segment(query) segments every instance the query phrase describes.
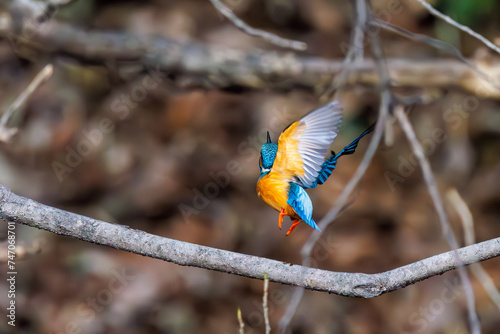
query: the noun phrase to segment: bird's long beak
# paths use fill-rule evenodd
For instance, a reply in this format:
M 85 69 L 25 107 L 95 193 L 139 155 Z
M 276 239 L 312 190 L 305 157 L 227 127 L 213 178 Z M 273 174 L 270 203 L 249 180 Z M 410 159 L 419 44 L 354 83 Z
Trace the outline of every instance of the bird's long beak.
M 271 140 L 269 132 L 267 132 L 267 143 L 271 143 Z

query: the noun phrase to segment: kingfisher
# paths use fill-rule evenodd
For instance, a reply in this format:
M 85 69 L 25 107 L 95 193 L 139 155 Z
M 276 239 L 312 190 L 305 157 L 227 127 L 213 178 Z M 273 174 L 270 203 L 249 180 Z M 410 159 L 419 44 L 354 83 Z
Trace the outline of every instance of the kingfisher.
M 278 144 L 272 142 L 268 131 L 267 134 L 267 142 L 262 145 L 259 163 L 260 173 L 256 188 L 258 196 L 267 204 L 279 212 L 278 227 L 281 228 L 284 216 L 288 216 L 294 221 L 286 234 L 288 236 L 302 220 L 314 229 L 321 231 L 312 217 L 313 209 L 312 201 L 304 189 L 314 188 L 326 181 L 336 167 L 337 161 L 341 156 L 353 154 L 361 138 L 373 131 L 375 123 L 373 124 L 337 154 L 331 150 L 331 156 L 325 160 L 329 147 L 336 137 L 342 121 L 342 108 L 339 102 L 334 101 L 311 111 L 299 120 L 289 125 L 279 136 Z

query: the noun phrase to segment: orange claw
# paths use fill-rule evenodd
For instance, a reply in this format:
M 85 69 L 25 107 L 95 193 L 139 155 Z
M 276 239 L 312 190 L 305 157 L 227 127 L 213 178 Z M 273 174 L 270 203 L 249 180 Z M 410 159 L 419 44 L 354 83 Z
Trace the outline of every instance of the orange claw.
M 285 215 L 284 207 L 283 209 L 282 207 L 279 215 L 279 220 L 278 225 L 279 223 L 279 229 L 281 229 L 283 220 L 283 218 Z
M 293 230 L 300 222 L 299 220 L 294 220 L 293 223 L 290 228 L 286 234 L 286 236 L 290 235 Z

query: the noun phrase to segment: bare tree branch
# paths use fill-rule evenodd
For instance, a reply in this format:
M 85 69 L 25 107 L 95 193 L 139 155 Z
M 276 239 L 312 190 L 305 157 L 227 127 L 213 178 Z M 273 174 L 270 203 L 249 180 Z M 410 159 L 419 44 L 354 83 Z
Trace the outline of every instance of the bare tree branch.
M 319 99 L 322 104 L 326 103 L 332 99 L 332 93 L 335 93 L 334 99 L 340 100 L 348 78 L 348 76 L 354 69 L 353 62 L 358 63 L 364 61 L 364 41 L 367 19 L 365 0 L 355 0 L 354 9 L 357 13 L 355 26 L 351 29 L 351 46 L 343 59 L 340 71 L 334 74 L 332 73 L 331 83 L 322 94 Z
M 366 8 L 366 0 L 355 0 L 356 18 L 356 24 L 354 28 L 354 42 L 355 62 L 360 61 L 364 59 L 364 38 L 368 16 Z
M 379 20 L 372 20 L 370 24 L 408 38 L 414 41 L 424 43 L 435 48 L 443 51 L 453 56 L 467 66 L 474 72 L 476 76 L 482 80 L 478 82 L 482 87 L 476 88 L 476 91 L 483 89 L 500 91 L 500 86 L 498 76 L 495 72 L 491 73 L 489 69 L 483 66 L 485 62 L 480 60 L 475 62 L 466 58 L 456 47 L 451 44 L 423 35 L 414 33 L 386 22 Z
M 477 39 L 483 43 L 489 48 L 500 54 L 500 48 L 478 33 L 474 31 L 467 26 L 461 24 L 457 22 L 450 17 L 444 14 L 437 10 L 430 4 L 423 0 L 416 0 L 433 15 L 441 19 L 451 25 L 463 31 Z
M 457 268 L 458 264 L 452 252 L 442 253 L 411 264 L 382 273 L 372 274 L 335 272 L 305 267 L 259 257 L 232 252 L 161 237 L 120 225 L 108 223 L 48 206 L 12 193 L 8 188 L 0 185 L 0 218 L 5 220 L 27 225 L 62 235 L 166 261 L 185 266 L 190 266 L 263 280 L 266 274 L 270 281 L 302 287 L 311 290 L 322 291 L 345 296 L 369 298 L 400 289 L 425 279 Z M 456 250 L 465 266 L 470 264 L 500 256 L 500 237 Z
M 104 64 L 111 59 L 124 63 L 135 61 L 147 67 L 154 67 L 178 77 L 176 83 L 184 88 L 203 87 L 213 89 L 227 89 L 238 87 L 249 89 L 276 89 L 285 91 L 299 87 L 315 91 L 319 91 L 331 85 L 331 77 L 339 74 L 344 67 L 343 61 L 331 60 L 314 57 L 302 57 L 289 53 L 282 53 L 259 50 L 248 51 L 231 49 L 200 43 L 182 43 L 176 40 L 147 36 L 139 36 L 128 33 L 88 31 L 52 21 L 45 23 L 31 35 L 25 36 L 13 28 L 0 30 L 0 36 L 10 37 L 17 46 L 33 48 L 42 52 L 67 54 L 77 58 Z M 397 87 L 426 87 L 430 88 L 459 87 L 478 96 L 490 98 L 500 99 L 500 91 L 489 85 L 472 69 L 462 62 L 448 59 L 427 61 L 421 60 L 387 59 L 391 80 Z M 369 59 L 352 64 L 346 83 L 353 84 L 378 85 L 379 81 L 375 62 Z M 492 63 L 480 64 L 483 71 L 489 73 L 491 78 L 500 82 L 500 65 Z M 210 77 L 210 85 L 205 84 Z
M 303 42 L 286 39 L 265 31 L 251 27 L 240 19 L 226 6 L 219 0 L 210 0 L 213 5 L 217 10 L 234 24 L 238 28 L 249 35 L 261 38 L 275 45 L 286 48 L 289 48 L 301 51 L 307 49 L 307 44 Z

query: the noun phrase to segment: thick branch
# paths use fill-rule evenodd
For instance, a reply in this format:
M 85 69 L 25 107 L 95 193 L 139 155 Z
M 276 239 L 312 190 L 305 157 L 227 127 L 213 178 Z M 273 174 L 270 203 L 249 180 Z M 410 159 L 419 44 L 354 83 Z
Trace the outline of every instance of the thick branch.
M 103 63 L 109 60 L 124 61 L 137 61 L 148 67 L 154 67 L 190 80 L 178 80 L 179 84 L 185 88 L 201 86 L 212 89 L 230 89 L 235 88 L 288 90 L 299 87 L 311 90 L 319 91 L 330 85 L 332 76 L 338 75 L 343 67 L 342 61 L 325 59 L 316 57 L 302 57 L 291 53 L 257 50 L 248 51 L 231 49 L 226 47 L 209 45 L 202 43 L 182 43 L 176 40 L 147 36 L 139 36 L 127 33 L 86 31 L 50 20 L 27 34 L 12 28 L 0 29 L 0 36 L 8 37 L 17 49 L 27 46 L 46 52 L 67 54 L 80 58 Z M 387 59 L 392 85 L 400 87 L 423 87 L 428 88 L 459 87 L 479 96 L 500 99 L 500 91 L 494 89 L 475 74 L 472 69 L 460 61 L 447 59 L 419 60 Z M 379 81 L 375 62 L 370 59 L 354 63 L 346 83 L 353 84 L 377 85 Z M 500 78 L 500 64 L 482 62 L 479 66 L 494 78 Z
M 270 281 L 302 287 L 307 289 L 327 292 L 345 296 L 370 298 L 405 287 L 419 281 L 458 268 L 452 252 L 443 253 L 384 273 L 372 274 L 335 272 L 305 267 L 259 257 L 232 252 L 156 236 L 142 231 L 93 219 L 41 204 L 33 200 L 16 195 L 4 186 L 0 186 L 0 218 L 86 241 L 182 265 L 202 268 L 263 280 L 266 274 Z M 500 255 L 500 237 L 457 250 L 458 254 L 465 265 L 489 259 Z

